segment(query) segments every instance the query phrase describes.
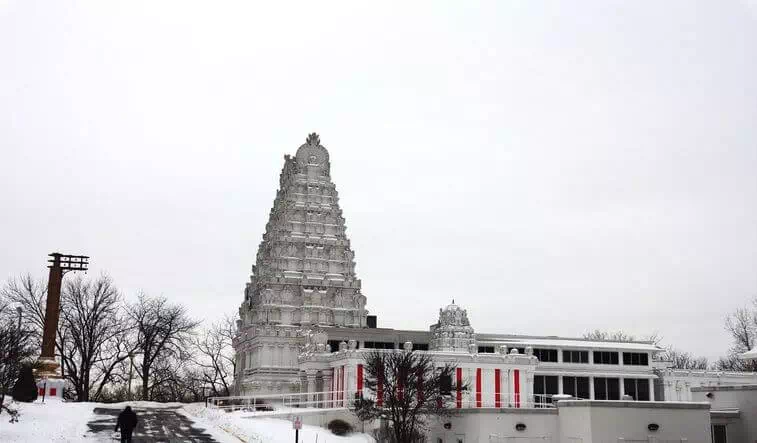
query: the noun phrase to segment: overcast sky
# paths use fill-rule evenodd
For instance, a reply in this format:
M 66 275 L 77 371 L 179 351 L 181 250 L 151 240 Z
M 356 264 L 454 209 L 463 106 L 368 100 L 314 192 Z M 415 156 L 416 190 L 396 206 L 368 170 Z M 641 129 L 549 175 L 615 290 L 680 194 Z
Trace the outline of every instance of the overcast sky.
M 294 154 L 309 132 L 317 131 L 331 155 L 332 169 L 369 308 L 382 327 L 425 329 L 452 298 L 465 307 L 476 331 L 575 336 L 592 329 L 620 329 L 639 335 L 659 332 L 667 343 L 714 359 L 731 345 L 723 327 L 724 316 L 757 294 L 757 1 L 693 2 L 372 2 L 243 3 L 87 2 L 74 3 L 0 0 L 0 279 L 28 272 L 46 278 L 46 253 L 58 251 L 91 255 L 91 274 L 109 273 L 129 298 L 141 290 L 186 304 L 195 317 L 213 320 L 238 309 L 277 188 L 284 154 Z

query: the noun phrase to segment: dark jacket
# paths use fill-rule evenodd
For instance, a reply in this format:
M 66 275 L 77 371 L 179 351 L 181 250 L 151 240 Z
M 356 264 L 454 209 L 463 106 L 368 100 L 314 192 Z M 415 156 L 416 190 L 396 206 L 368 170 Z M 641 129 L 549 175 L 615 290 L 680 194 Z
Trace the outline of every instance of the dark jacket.
M 115 431 L 119 431 L 119 427 L 123 432 L 130 432 L 136 427 L 137 423 L 137 417 L 135 413 L 131 410 L 131 407 L 127 406 L 124 411 L 121 412 L 118 417 Z

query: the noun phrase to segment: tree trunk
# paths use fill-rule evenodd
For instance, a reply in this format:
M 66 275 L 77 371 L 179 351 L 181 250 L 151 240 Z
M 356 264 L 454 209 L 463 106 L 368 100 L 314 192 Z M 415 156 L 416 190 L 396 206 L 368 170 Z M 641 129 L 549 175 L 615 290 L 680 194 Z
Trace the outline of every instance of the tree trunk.
M 149 401 L 150 399 L 148 396 L 149 388 L 148 390 L 149 374 L 149 367 L 143 366 L 142 391 L 142 400 L 145 401 Z

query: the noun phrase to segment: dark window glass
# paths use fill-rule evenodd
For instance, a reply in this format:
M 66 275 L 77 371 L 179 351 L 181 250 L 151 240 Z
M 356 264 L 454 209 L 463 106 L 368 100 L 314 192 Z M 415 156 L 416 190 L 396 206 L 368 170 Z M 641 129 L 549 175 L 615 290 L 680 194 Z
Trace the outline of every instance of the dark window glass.
M 624 393 L 627 395 L 631 396 L 635 401 L 637 398 L 635 379 L 624 379 Z
M 631 353 L 623 352 L 623 365 L 635 365 L 648 366 L 648 353 Z
M 615 378 L 607 378 L 607 394 L 608 400 L 620 400 L 620 390 L 619 379 Z
M 607 400 L 607 393 L 606 378 L 595 377 L 594 380 L 594 392 L 596 400 Z
M 495 353 L 494 346 L 478 346 L 478 353 Z
M 381 342 L 368 341 L 364 342 L 364 348 L 373 349 L 394 349 L 394 343 L 392 342 Z
M 594 351 L 594 363 L 597 364 L 615 364 L 615 365 L 619 364 L 619 357 L 617 352 L 599 351 Z
M 335 352 L 339 350 L 339 345 L 340 341 L 338 340 L 328 340 L 327 343 L 330 347 L 331 352 Z
M 538 375 L 534 377 L 534 394 L 544 394 L 545 385 L 544 384 L 544 376 L 540 376 Z
M 649 388 L 649 379 L 637 379 L 637 395 L 636 399 L 639 401 L 650 401 L 649 393 L 650 389 Z
M 576 385 L 576 377 L 569 377 L 565 376 L 567 377 L 563 377 L 563 393 L 577 398 Z
M 427 351 L 429 345 L 425 343 L 413 343 L 413 345 L 412 349 L 415 350 Z
M 624 380 L 624 390 L 625 394 L 631 396 L 634 400 L 641 401 L 649 401 L 649 379 L 637 379 L 629 378 Z
M 545 379 L 545 383 L 546 387 L 545 392 L 547 394 L 557 394 L 559 393 L 558 384 L 558 376 L 546 376 Z
M 444 376 L 440 377 L 440 393 L 443 395 L 451 395 L 452 387 L 452 377 L 449 375 Z
M 542 405 L 546 403 L 551 403 L 552 399 L 548 395 L 558 394 L 558 376 L 544 376 L 536 375 L 534 378 L 534 394 L 536 394 L 535 401 L 537 405 Z
M 595 399 L 600 400 L 620 400 L 620 388 L 619 379 L 615 378 L 604 378 L 598 377 L 594 379 L 595 393 Z
M 563 353 L 563 362 L 570 363 L 589 363 L 589 352 L 585 351 L 565 350 Z
M 582 399 L 590 399 L 590 388 L 589 383 L 590 379 L 587 377 L 576 377 L 576 392 L 575 397 Z
M 713 443 L 728 443 L 727 438 L 727 431 L 726 425 L 718 424 L 714 424 L 716 425 L 712 425 L 712 439 Z
M 534 348 L 534 355 L 542 362 L 557 362 L 558 360 L 557 349 L 544 349 Z

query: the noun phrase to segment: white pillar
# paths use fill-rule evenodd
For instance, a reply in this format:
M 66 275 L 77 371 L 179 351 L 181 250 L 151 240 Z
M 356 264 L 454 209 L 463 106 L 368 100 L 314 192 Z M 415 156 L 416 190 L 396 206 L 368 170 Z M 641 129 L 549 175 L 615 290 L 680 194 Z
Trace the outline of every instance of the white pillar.
M 563 377 L 561 374 L 559 377 L 558 375 L 558 394 L 564 394 Z
M 654 379 L 649 379 L 649 397 L 650 401 L 655 401 L 654 390 Z
M 594 379 L 593 375 L 592 377 L 591 375 L 589 378 L 589 394 L 590 400 L 594 400 L 595 398 Z
M 619 386 L 620 398 L 622 401 L 624 394 L 625 396 L 624 381 L 624 377 L 619 377 Z
M 306 407 L 314 407 L 317 400 L 316 395 L 316 373 L 308 371 L 306 376 L 307 378 L 307 399 L 310 403 Z

